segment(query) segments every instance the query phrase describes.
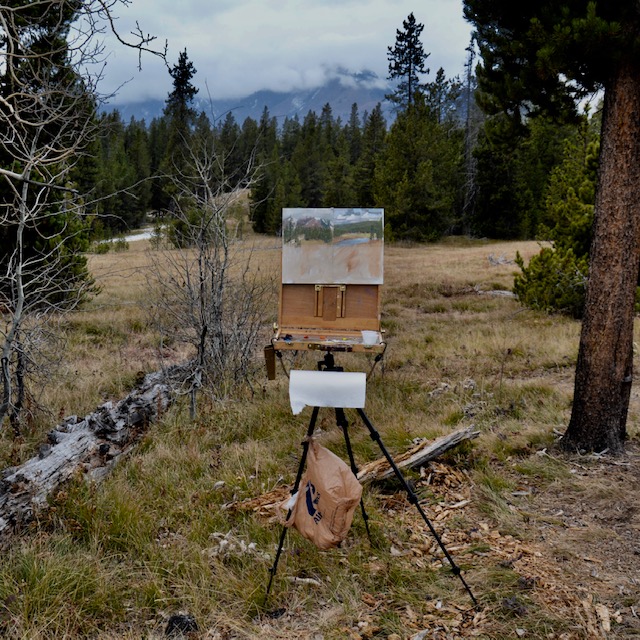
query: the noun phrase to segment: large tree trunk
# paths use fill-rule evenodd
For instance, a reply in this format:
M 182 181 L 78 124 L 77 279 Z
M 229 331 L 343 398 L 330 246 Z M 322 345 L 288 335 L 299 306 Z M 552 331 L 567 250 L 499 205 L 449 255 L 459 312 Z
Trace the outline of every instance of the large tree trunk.
M 623 452 L 633 367 L 633 331 L 635 292 L 638 279 L 640 252 L 640 61 L 627 59 L 620 63 L 605 93 L 598 186 L 596 198 L 594 226 L 585 308 L 576 372 L 572 417 L 562 441 L 563 448 L 570 450 L 608 451 L 617 455 Z

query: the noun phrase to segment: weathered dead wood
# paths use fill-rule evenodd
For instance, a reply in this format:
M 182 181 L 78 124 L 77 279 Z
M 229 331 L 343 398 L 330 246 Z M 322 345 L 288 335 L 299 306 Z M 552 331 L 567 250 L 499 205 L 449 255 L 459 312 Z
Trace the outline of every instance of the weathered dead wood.
M 394 457 L 394 461 L 400 470 L 418 467 L 438 457 L 448 450 L 467 440 L 476 438 L 480 433 L 473 425 L 441 437 L 432 442 L 425 441 L 418 444 L 397 457 Z M 384 480 L 393 476 L 394 472 L 385 458 L 382 458 L 362 465 L 357 475 L 359 481 L 363 484 Z
M 415 468 L 435 459 L 448 450 L 467 440 L 476 438 L 480 434 L 473 425 L 442 437 L 432 442 L 426 441 L 420 443 L 394 458 L 394 462 L 401 469 Z M 229 509 L 245 511 L 251 511 L 264 518 L 272 518 L 277 511 L 279 506 L 290 497 L 290 486 L 284 485 L 255 497 L 230 503 L 224 506 Z M 362 465 L 357 476 L 362 485 L 392 477 L 393 473 L 385 457 Z M 452 508 L 462 508 L 466 503 L 449 507 Z
M 142 383 L 125 398 L 117 403 L 107 402 L 81 420 L 72 415 L 48 434 L 48 442 L 40 446 L 39 454 L 19 466 L 5 469 L 0 475 L 0 544 L 6 543 L 13 532 L 33 519 L 35 515 L 46 507 L 49 496 L 68 479 L 78 472 L 86 473 L 93 479 L 98 479 L 107 473 L 119 457 L 137 443 L 150 423 L 154 422 L 173 403 L 172 383 L 183 375 L 183 367 L 175 366 L 168 370 L 147 374 Z

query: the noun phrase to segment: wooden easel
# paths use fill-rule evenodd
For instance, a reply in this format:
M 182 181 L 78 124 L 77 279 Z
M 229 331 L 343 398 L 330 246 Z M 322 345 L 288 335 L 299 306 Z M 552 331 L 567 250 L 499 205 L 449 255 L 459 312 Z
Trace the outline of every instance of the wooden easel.
M 316 350 L 325 352 L 324 359 L 317 364 L 320 371 L 343 372 L 342 368 L 335 365 L 333 352 L 355 352 L 376 354 L 376 363 L 386 349 L 381 330 L 381 297 L 383 245 L 383 209 L 283 209 L 283 258 L 278 322 L 271 343 L 265 350 L 269 379 L 275 378 L 275 357 L 285 350 Z M 475 605 L 476 600 L 457 566 L 421 506 L 417 497 L 383 444 L 380 436 L 362 409 L 365 404 L 354 404 L 363 423 L 378 446 L 432 534 Z M 307 456 L 309 441 L 314 431 L 319 408 L 314 405 L 292 494 L 298 491 Z M 334 407 L 337 424 L 343 431 L 352 472 L 357 476 L 357 467 L 353 456 L 344 409 L 332 403 L 321 405 Z M 268 598 L 283 547 L 287 529 L 283 527 L 266 592 Z M 362 500 L 361 511 L 369 535 L 368 518 Z

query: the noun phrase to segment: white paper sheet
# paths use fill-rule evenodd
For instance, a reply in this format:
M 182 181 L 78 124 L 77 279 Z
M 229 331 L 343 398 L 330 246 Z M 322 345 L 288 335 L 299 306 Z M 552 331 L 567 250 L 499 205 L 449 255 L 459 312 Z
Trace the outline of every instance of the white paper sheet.
M 366 374 L 361 372 L 309 371 L 293 370 L 290 373 L 289 396 L 293 415 L 300 413 L 305 406 L 322 407 L 353 408 L 364 408 L 366 395 Z

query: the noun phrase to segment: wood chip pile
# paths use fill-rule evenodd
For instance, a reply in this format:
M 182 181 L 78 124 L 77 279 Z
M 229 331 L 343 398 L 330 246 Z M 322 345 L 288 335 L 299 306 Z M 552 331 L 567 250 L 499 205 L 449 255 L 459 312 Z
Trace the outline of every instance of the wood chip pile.
M 543 541 L 525 543 L 512 535 L 503 534 L 478 512 L 474 485 L 466 472 L 433 460 L 420 469 L 420 477 L 415 483 L 415 490 L 427 514 L 480 602 L 480 607 L 474 608 L 462 588 L 455 601 L 447 602 L 435 598 L 427 603 L 426 612 L 417 613 L 409 606 L 401 607 L 384 593 L 365 593 L 362 597 L 363 612 L 357 627 L 341 629 L 345 638 L 356 640 L 375 639 L 380 629 L 375 622 L 381 609 L 389 608 L 402 618 L 407 631 L 403 637 L 388 636 L 390 640 L 408 640 L 505 637 L 568 640 L 609 638 L 613 628 L 622 621 L 622 612 L 603 603 L 592 585 L 576 585 L 568 581 L 562 566 L 548 551 Z M 388 529 L 413 531 L 408 540 L 399 540 L 389 535 L 390 554 L 399 562 L 407 563 L 416 570 L 438 570 L 448 564 L 435 540 L 403 492 L 390 494 L 377 494 L 374 499 L 394 524 Z M 266 522 L 274 522 L 279 518 L 278 507 L 289 495 L 289 487 L 281 487 L 263 495 L 230 505 L 229 508 L 251 511 Z M 509 571 L 514 577 L 512 592 L 505 596 L 505 586 L 493 587 L 490 576 L 500 570 Z M 384 563 L 373 560 L 365 567 L 372 572 L 387 570 Z M 554 628 L 553 620 L 565 620 L 561 628 Z M 284 618 L 294 616 L 290 611 Z

